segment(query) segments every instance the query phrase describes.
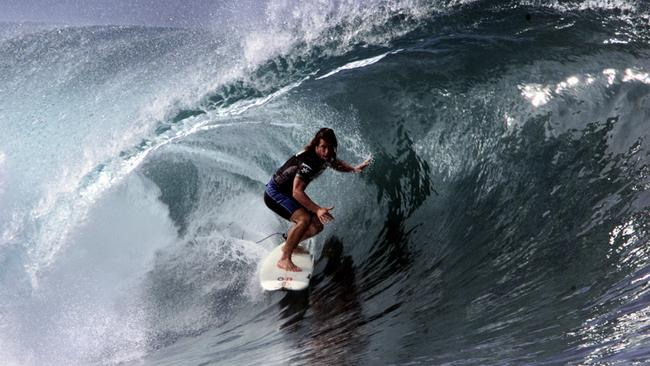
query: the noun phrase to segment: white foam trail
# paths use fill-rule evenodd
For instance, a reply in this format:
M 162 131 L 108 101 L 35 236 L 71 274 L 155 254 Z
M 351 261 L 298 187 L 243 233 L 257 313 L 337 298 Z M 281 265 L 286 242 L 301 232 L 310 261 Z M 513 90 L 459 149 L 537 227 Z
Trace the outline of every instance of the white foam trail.
M 269 95 L 265 97 L 249 100 L 239 101 L 226 108 L 222 109 L 216 111 L 215 114 L 219 116 L 235 116 L 240 115 L 252 108 L 261 106 L 285 94 L 291 90 L 297 88 L 305 81 L 311 77 L 311 76 L 306 77 L 301 80 L 288 85 Z
M 351 62 L 336 69 L 326 74 L 316 78 L 316 80 L 320 80 L 331 76 L 340 72 L 344 70 L 348 70 L 360 68 L 368 66 L 378 62 L 385 57 L 390 54 L 394 54 L 398 53 L 402 51 L 402 49 L 398 49 L 398 50 L 391 52 L 386 53 L 370 58 L 362 60 Z

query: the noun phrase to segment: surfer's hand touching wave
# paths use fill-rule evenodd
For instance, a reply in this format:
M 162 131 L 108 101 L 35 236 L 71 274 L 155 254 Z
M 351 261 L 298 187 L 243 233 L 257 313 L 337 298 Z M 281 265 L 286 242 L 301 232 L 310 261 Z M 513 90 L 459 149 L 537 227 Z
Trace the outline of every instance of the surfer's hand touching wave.
M 353 168 L 353 172 L 358 173 L 362 172 L 365 168 L 371 164 L 372 160 L 372 156 L 369 156 L 365 161 Z
M 321 207 L 317 209 L 316 214 L 319 220 L 324 224 L 334 220 L 334 217 L 328 212 L 334 208 L 334 206 L 326 208 L 327 207 Z

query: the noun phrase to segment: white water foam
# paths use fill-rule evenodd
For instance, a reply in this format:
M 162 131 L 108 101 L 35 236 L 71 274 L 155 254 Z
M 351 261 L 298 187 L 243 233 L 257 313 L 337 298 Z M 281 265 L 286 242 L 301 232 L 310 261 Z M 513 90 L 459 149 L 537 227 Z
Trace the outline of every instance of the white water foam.
M 167 207 L 158 200 L 159 191 L 152 183 L 137 175 L 133 175 L 106 194 L 88 213 L 86 220 L 69 239 L 65 255 L 47 270 L 47 275 L 41 278 L 41 285 L 19 301 L 5 297 L 0 302 L 1 307 L 8 311 L 1 323 L 6 328 L 0 337 L 0 359 L 12 359 L 20 365 L 51 365 L 88 363 L 106 356 L 111 363 L 139 357 L 146 342 L 148 325 L 143 315 L 144 304 L 140 298 L 138 284 L 148 269 L 156 251 L 171 245 L 176 241 L 176 230 L 169 219 Z
M 377 56 L 362 60 L 351 62 L 336 69 L 324 75 L 317 77 L 316 80 L 324 79 L 340 72 L 344 70 L 349 70 L 353 69 L 362 68 L 373 64 L 378 62 L 385 57 L 390 54 L 396 54 L 402 51 L 402 49 L 382 54 Z

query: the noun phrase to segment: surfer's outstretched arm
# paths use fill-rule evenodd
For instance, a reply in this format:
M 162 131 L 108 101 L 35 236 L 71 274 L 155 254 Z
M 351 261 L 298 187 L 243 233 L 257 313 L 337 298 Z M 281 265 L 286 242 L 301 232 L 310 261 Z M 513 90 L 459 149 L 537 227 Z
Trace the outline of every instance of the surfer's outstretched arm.
M 345 172 L 361 173 L 372 161 L 372 156 L 369 156 L 365 161 L 358 165 L 354 167 L 344 161 L 337 159 L 331 164 L 332 168 L 338 171 Z

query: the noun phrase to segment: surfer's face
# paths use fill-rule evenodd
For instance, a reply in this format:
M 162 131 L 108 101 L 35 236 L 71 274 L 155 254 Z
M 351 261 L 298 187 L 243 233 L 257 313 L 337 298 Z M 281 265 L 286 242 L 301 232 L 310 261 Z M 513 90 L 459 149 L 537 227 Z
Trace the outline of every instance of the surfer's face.
M 321 139 L 315 150 L 317 154 L 321 159 L 325 160 L 329 160 L 334 154 L 334 149 L 332 145 L 324 140 L 325 139 Z

